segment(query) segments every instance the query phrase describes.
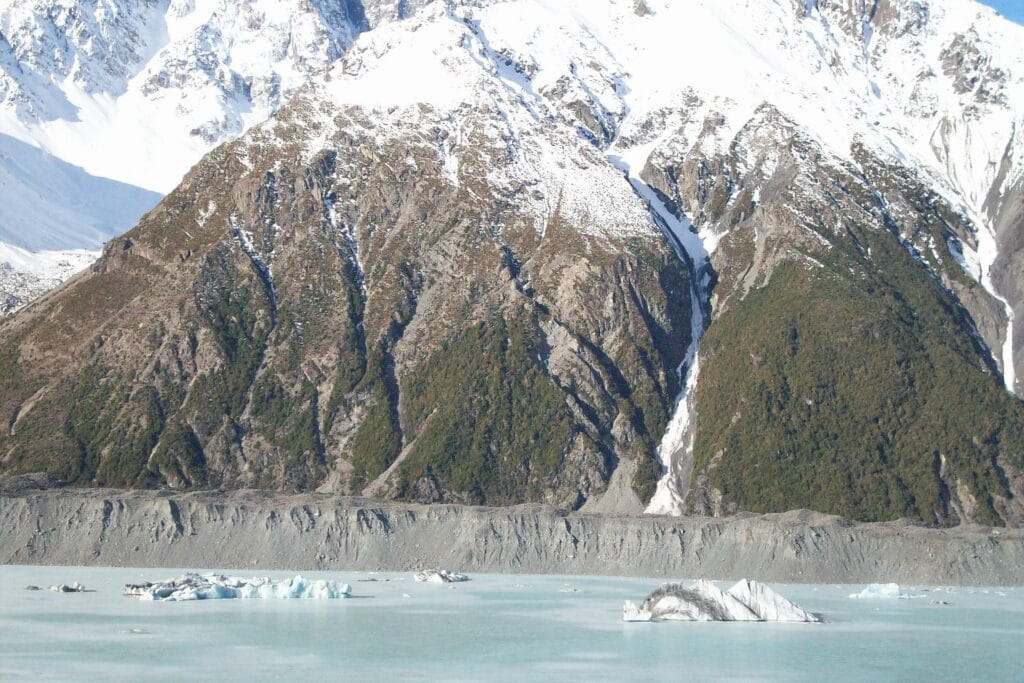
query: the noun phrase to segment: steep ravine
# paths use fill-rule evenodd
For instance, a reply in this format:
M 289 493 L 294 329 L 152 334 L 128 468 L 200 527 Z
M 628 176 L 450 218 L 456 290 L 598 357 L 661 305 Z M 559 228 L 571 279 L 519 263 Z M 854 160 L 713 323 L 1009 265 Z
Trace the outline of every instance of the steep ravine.
M 655 190 L 642 179 L 642 171 L 649 158 L 650 146 L 621 151 L 613 150 L 609 155 L 610 162 L 621 170 L 636 193 L 649 207 L 652 219 L 659 227 L 681 261 L 685 262 L 691 277 L 690 290 L 691 327 L 689 340 L 684 357 L 677 370 L 680 381 L 681 391 L 675 402 L 670 419 L 658 447 L 658 456 L 664 470 L 654 495 L 648 502 L 646 509 L 647 514 L 682 515 L 692 470 L 694 433 L 692 421 L 693 395 L 699 376 L 699 354 L 700 342 L 708 323 L 707 311 L 710 307 L 710 293 L 707 286 L 712 279 L 710 257 L 708 246 L 689 220 L 679 218 L 665 203 Z

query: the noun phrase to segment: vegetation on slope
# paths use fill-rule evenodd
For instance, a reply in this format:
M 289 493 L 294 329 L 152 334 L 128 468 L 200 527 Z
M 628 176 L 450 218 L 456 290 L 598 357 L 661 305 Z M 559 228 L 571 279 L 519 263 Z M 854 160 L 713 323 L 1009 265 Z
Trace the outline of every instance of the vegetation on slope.
M 710 328 L 703 343 L 695 469 L 722 493 L 725 505 L 753 511 L 780 511 L 798 508 L 824 510 L 862 520 L 888 520 L 906 516 L 943 524 L 957 521 L 949 509 L 949 482 L 961 481 L 977 500 L 974 519 L 995 524 L 1001 520 L 996 498 L 1009 495 L 1008 484 L 996 460 L 1002 456 L 1019 468 L 1024 450 L 1024 407 L 1003 390 L 998 377 L 982 362 L 983 352 L 956 302 L 896 242 L 883 233 L 863 231 L 851 245 L 815 255 L 825 267 L 791 262 L 778 267 L 767 285 L 751 292 Z M 945 461 L 953 477 L 940 476 Z

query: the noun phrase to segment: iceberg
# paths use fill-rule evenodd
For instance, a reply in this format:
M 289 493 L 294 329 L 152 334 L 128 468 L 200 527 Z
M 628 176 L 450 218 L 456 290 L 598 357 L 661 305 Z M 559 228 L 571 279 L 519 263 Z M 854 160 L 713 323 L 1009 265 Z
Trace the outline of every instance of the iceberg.
M 414 577 L 417 582 L 434 583 L 440 584 L 464 582 L 468 581 L 469 577 L 465 575 L 447 570 L 428 570 L 415 573 Z
M 906 594 L 902 593 L 899 585 L 895 583 L 877 584 L 870 584 L 861 591 L 857 593 L 850 594 L 849 597 L 853 599 L 906 599 Z
M 48 591 L 62 593 L 81 593 L 88 592 L 86 588 L 77 582 L 70 584 L 63 584 L 53 585 L 48 588 Z M 29 586 L 29 590 L 33 589 Z
M 821 616 L 804 610 L 767 586 L 758 582 L 743 579 L 729 589 L 728 594 L 732 596 L 747 606 L 758 616 L 761 621 L 806 623 L 816 623 L 821 621 Z
M 623 606 L 623 620 L 629 622 L 674 621 L 722 621 L 815 623 L 821 621 L 821 617 L 802 609 L 763 584 L 743 579 L 725 593 L 707 579 L 701 579 L 689 588 L 678 583 L 664 584 L 649 595 L 640 606 L 628 601 Z
M 247 579 L 214 574 L 206 575 L 189 573 L 177 579 L 125 585 L 123 594 L 151 601 L 183 601 L 217 599 L 338 599 L 351 597 L 351 587 L 347 584 L 324 580 L 309 581 L 300 576 L 276 582 L 266 577 Z

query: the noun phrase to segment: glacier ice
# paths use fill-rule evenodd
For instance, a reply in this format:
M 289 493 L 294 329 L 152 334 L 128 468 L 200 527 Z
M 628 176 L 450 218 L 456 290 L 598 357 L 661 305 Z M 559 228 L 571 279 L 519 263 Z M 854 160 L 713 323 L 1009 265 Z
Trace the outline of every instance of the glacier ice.
M 183 601 L 217 599 L 333 599 L 349 598 L 351 594 L 351 585 L 327 580 L 307 580 L 300 576 L 275 582 L 267 577 L 247 579 L 216 574 L 202 575 L 195 573 L 189 573 L 177 579 L 125 585 L 123 594 L 153 601 Z
M 701 579 L 689 588 L 677 583 L 664 584 L 649 595 L 640 606 L 628 601 L 623 606 L 623 620 L 630 622 L 673 621 L 710 621 L 787 622 L 812 623 L 821 621 L 820 616 L 804 610 L 766 586 L 755 581 L 741 580 L 724 593 L 707 579 Z
M 414 577 L 417 582 L 434 583 L 440 584 L 464 582 L 469 580 L 469 576 L 447 570 L 441 569 L 439 570 L 427 570 L 415 573 Z
M 855 599 L 892 599 L 907 598 L 906 594 L 901 592 L 900 586 L 895 583 L 886 583 L 882 584 L 874 583 L 867 586 L 859 592 L 850 594 L 849 597 Z
M 758 582 L 744 579 L 736 583 L 733 587 L 729 589 L 728 593 L 749 607 L 763 621 L 792 622 L 817 622 L 821 620 L 819 616 L 806 611 L 782 596 L 767 586 Z
M 60 593 L 79 593 L 90 592 L 83 586 L 77 582 L 70 584 L 63 584 L 53 585 L 48 588 L 48 591 Z

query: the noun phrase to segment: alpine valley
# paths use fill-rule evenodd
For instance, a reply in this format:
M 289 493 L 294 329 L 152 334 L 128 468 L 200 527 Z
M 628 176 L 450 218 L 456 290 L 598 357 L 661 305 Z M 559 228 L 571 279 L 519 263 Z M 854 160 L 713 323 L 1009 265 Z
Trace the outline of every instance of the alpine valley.
M 583 512 L 723 515 L 807 508 L 867 522 L 910 518 L 934 525 L 1024 526 L 1024 336 L 1014 325 L 1024 318 L 1024 28 L 969 0 L 1 0 L 0 25 L 0 301 L 11 314 L 0 321 L 0 474 L 39 472 L 86 487 L 315 491 L 415 502 L 503 506 L 536 501 Z

